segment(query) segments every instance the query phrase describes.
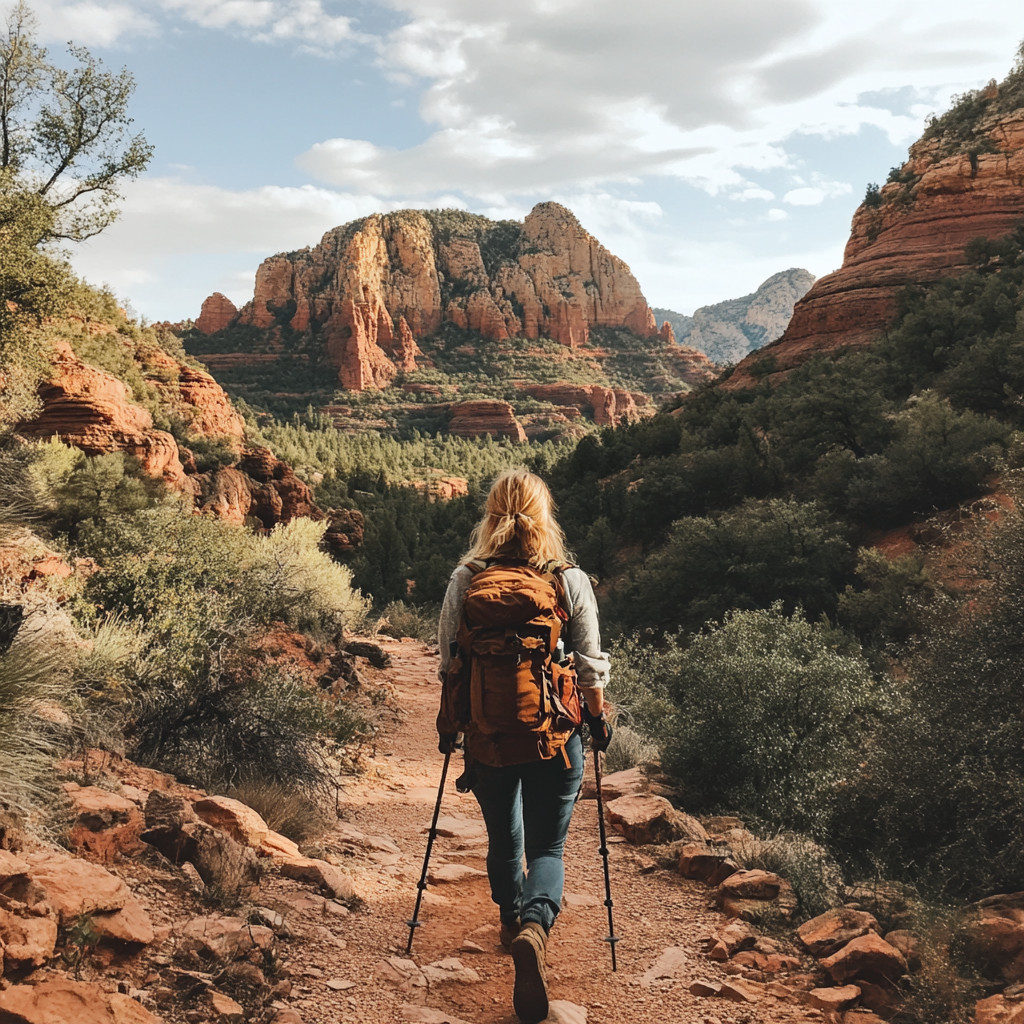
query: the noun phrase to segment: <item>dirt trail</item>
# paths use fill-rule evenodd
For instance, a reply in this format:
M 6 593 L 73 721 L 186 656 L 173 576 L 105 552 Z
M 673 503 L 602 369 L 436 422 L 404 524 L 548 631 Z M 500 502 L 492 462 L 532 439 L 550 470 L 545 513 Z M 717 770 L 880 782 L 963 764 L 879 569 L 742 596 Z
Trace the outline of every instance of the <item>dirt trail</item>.
M 430 869 L 467 877 L 428 886 L 411 957 L 419 967 L 456 957 L 481 980 L 432 981 L 412 994 L 381 975 L 381 961 L 405 955 L 408 930 L 442 763 L 433 724 L 437 706 L 436 657 L 418 641 L 383 641 L 394 662 L 386 673 L 404 713 L 380 738 L 367 772 L 347 783 L 340 802 L 342 822 L 328 844 L 347 853 L 363 908 L 321 930 L 322 941 L 297 944 L 287 965 L 298 983 L 291 1002 L 307 1024 L 418 1022 L 428 1023 L 516 1024 L 511 1006 L 512 960 L 497 944 L 496 914 L 484 873 L 485 839 L 475 799 L 457 794 L 453 782 L 461 767 L 454 758 L 440 811 L 447 827 L 435 843 Z M 560 1010 L 564 1023 L 777 1024 L 821 1019 L 820 1012 L 767 997 L 755 1005 L 695 997 L 686 988 L 694 978 L 721 979 L 724 972 L 702 954 L 703 939 L 722 922 L 704 886 L 659 867 L 648 855 L 622 841 L 611 845 L 611 873 L 618 946 L 618 972 L 611 973 L 601 865 L 595 802 L 579 801 L 566 846 L 566 897 L 549 945 L 549 986 L 552 1000 L 576 1004 Z M 667 977 L 656 978 L 652 969 L 669 948 L 676 950 Z M 316 906 L 298 907 L 291 906 L 301 917 L 316 913 Z

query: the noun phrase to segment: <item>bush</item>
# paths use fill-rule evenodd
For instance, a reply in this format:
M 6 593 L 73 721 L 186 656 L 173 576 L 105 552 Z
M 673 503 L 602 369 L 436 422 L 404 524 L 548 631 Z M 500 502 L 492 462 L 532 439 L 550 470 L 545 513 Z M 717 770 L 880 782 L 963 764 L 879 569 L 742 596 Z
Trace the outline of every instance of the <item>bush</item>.
M 309 794 L 290 785 L 260 780 L 250 780 L 233 787 L 228 792 L 228 796 L 241 802 L 256 811 L 271 829 L 301 844 L 324 832 L 327 827 L 327 817 L 322 808 Z
M 797 914 L 800 919 L 807 920 L 841 904 L 843 878 L 840 868 L 828 850 L 808 837 L 790 833 L 782 833 L 766 839 L 756 838 L 731 845 L 733 858 L 740 867 L 746 869 L 760 869 L 777 873 L 791 884 L 798 902 Z
M 223 789 L 259 780 L 322 796 L 330 792 L 333 776 L 330 755 L 337 744 L 353 739 L 358 723 L 343 705 L 331 702 L 304 683 L 273 667 L 238 663 L 193 685 L 151 679 L 149 686 L 140 690 L 129 731 L 136 757 L 206 789 Z
M 800 604 L 811 617 L 834 612 L 838 592 L 853 568 L 854 556 L 844 527 L 830 518 L 819 505 L 785 499 L 751 500 L 717 517 L 690 517 L 674 523 L 668 542 L 630 584 L 621 612 L 630 624 L 697 631 L 706 621 L 720 618 L 731 609 L 765 608 L 779 600 L 790 613 Z
M 872 718 L 888 710 L 888 689 L 875 680 L 862 654 L 846 635 L 826 625 L 807 623 L 798 613 L 789 618 L 778 604 L 767 610 L 729 613 L 723 623 L 700 634 L 687 649 L 674 658 L 666 683 L 675 707 L 667 727 L 664 766 L 682 785 L 687 805 L 699 811 L 733 811 L 785 829 L 794 829 L 819 837 L 826 833 L 833 809 L 857 774 L 866 743 L 866 729 Z
M 436 643 L 439 609 L 435 604 L 422 607 L 407 604 L 403 601 L 397 600 L 387 604 L 376 627 L 376 631 L 395 638 L 411 637 L 426 643 Z
M 1019 712 L 1024 673 L 1024 520 L 1017 512 L 993 528 L 980 578 L 990 581 L 971 590 L 969 600 L 937 599 L 929 610 L 925 631 L 905 661 L 899 712 L 875 738 L 869 750 L 865 772 L 851 792 L 848 808 L 837 825 L 844 851 L 855 857 L 867 847 L 891 874 L 920 878 L 919 885 L 941 895 L 971 898 L 1024 888 L 1024 735 L 1024 719 Z

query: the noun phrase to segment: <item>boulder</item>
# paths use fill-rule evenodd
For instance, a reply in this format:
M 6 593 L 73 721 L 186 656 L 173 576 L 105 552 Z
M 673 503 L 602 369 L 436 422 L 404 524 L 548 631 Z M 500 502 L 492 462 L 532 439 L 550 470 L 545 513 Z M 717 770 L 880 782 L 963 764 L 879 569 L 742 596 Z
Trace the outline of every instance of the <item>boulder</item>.
M 328 892 L 333 898 L 344 900 L 352 899 L 355 894 L 351 876 L 342 869 L 322 860 L 302 857 L 295 860 L 287 860 L 282 862 L 279 869 L 282 876 L 309 883 Z
M 1024 1001 L 1012 1001 L 1006 998 L 1004 994 L 999 993 L 976 1002 L 973 1024 L 1024 1024 Z
M 25 907 L 19 906 L 10 910 L 0 907 L 0 949 L 2 953 L 2 961 L 7 968 L 33 968 L 42 966 L 53 955 L 58 933 L 57 917 L 49 914 L 40 915 Z
M 703 881 L 712 886 L 718 885 L 737 871 L 739 866 L 731 859 L 728 849 L 700 843 L 687 843 L 680 849 L 677 862 L 677 868 L 680 874 L 687 878 Z
M 989 897 L 974 905 L 972 917 L 967 924 L 968 954 L 984 975 L 1010 984 L 1024 981 L 1024 892 Z
M 849 1008 L 861 997 L 861 990 L 858 986 L 850 984 L 845 986 L 813 989 L 807 996 L 807 1001 L 810 1006 L 832 1014 Z
M 226 833 L 243 846 L 259 849 L 270 833 L 270 828 L 257 812 L 242 802 L 223 796 L 209 796 L 195 802 L 193 808 L 199 818 L 218 830 Z
M 779 894 L 783 880 L 776 874 L 758 869 L 741 869 L 728 876 L 718 887 L 717 894 L 720 899 L 729 897 L 767 901 L 775 899 Z
M 908 971 L 905 956 L 874 932 L 870 931 L 865 934 L 851 940 L 831 956 L 821 961 L 821 966 L 837 984 L 853 980 L 893 984 Z
M 275 941 L 273 930 L 265 926 L 249 924 L 243 918 L 215 915 L 193 918 L 182 927 L 179 937 L 179 947 L 182 952 L 195 952 L 206 961 L 227 961 L 242 957 L 254 950 L 268 951 L 273 949 Z
M 34 984 L 13 985 L 0 993 L 0 1020 L 7 1024 L 162 1024 L 161 1019 L 127 996 L 118 993 L 108 994 L 99 984 L 75 981 L 60 977 L 51 977 Z
M 665 797 L 651 795 L 624 796 L 606 803 L 605 809 L 608 820 L 613 828 L 635 844 L 657 844 L 683 839 L 699 842 L 707 840 L 707 834 L 696 819 L 675 809 Z
M 841 907 L 831 909 L 801 925 L 797 930 L 797 936 L 806 949 L 818 959 L 829 957 L 850 941 L 869 932 L 879 932 L 879 925 L 874 916 L 866 912 Z
M 93 786 L 81 786 L 71 781 L 62 786 L 70 802 L 73 821 L 69 834 L 71 845 L 84 856 L 102 863 L 110 863 L 123 857 L 135 856 L 146 848 L 140 837 L 144 827 L 144 817 L 138 805 L 124 796 Z

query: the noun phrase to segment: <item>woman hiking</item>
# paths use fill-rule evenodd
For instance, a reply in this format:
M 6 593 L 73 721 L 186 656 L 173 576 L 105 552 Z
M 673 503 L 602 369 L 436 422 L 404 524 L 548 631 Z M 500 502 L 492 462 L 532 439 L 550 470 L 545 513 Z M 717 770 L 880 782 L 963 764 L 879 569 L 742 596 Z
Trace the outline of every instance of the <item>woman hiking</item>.
M 542 1021 L 549 1011 L 544 967 L 547 937 L 561 908 L 564 880 L 563 849 L 571 816 L 581 785 L 584 759 L 580 728 L 581 713 L 589 725 L 594 750 L 606 750 L 612 731 L 604 719 L 603 689 L 608 679 L 609 659 L 601 649 L 597 605 L 589 577 L 569 561 L 549 490 L 541 478 L 524 470 L 509 470 L 497 478 L 488 494 L 483 517 L 472 532 L 469 552 L 450 578 L 439 622 L 442 698 L 437 724 L 441 753 L 451 753 L 464 732 L 467 768 L 459 789 L 471 789 L 481 808 L 488 835 L 487 871 L 493 900 L 499 910 L 501 944 L 511 951 L 515 968 L 513 1007 L 525 1024 Z

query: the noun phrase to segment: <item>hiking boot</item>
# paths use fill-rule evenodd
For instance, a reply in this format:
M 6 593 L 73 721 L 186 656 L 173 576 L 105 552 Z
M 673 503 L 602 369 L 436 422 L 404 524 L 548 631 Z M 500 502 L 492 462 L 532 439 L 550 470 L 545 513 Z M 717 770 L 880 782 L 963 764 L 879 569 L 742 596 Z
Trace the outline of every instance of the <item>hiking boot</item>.
M 519 933 L 520 929 L 520 923 L 518 919 L 512 923 L 500 922 L 499 939 L 501 946 L 507 951 L 509 951 L 512 943 Z
M 509 947 L 515 965 L 515 978 L 513 994 L 513 1008 L 523 1024 L 537 1024 L 547 1017 L 549 1007 L 545 976 L 545 961 L 546 933 L 538 922 L 526 921 Z

